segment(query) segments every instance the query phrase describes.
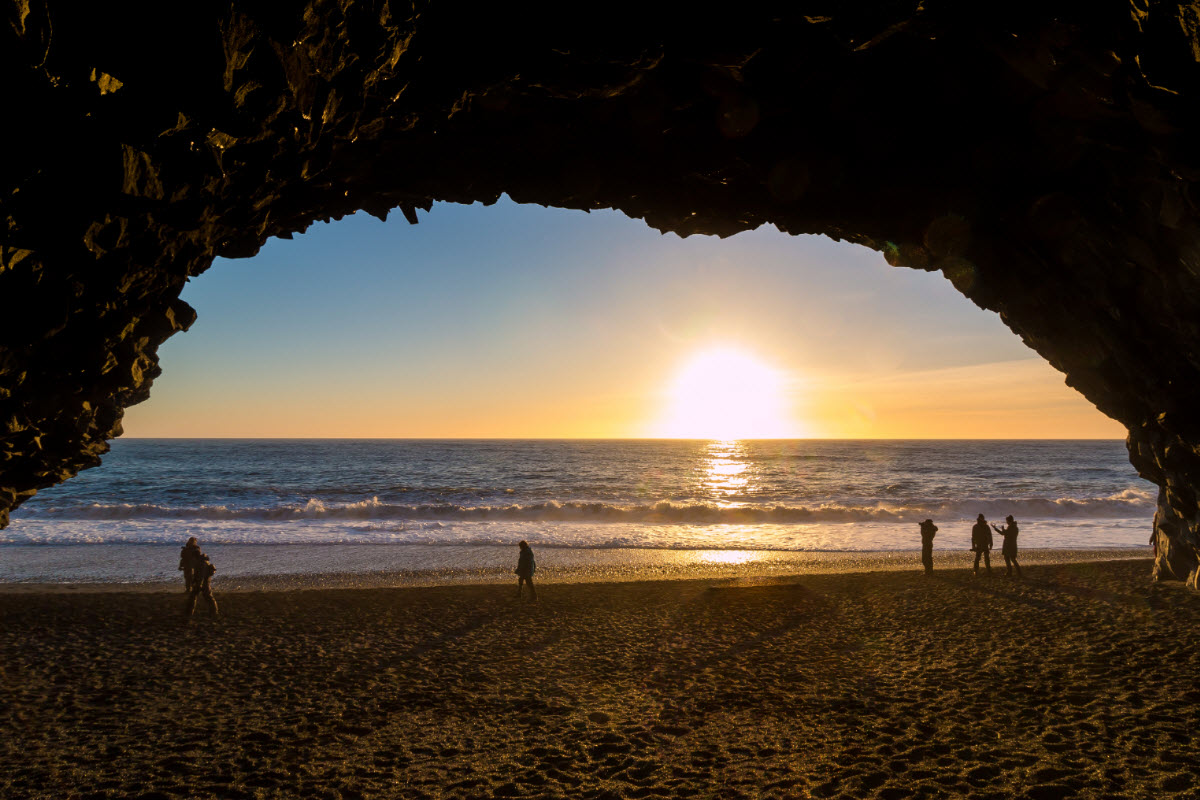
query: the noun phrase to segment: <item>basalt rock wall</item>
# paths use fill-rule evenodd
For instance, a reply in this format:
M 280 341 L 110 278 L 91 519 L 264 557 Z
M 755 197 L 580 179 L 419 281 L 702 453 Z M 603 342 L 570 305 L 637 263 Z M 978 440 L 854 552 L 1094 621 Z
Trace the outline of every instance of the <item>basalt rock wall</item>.
M 583 209 L 616 208 L 662 231 L 728 235 L 769 222 L 788 232 L 824 234 L 874 247 L 897 266 L 940 271 L 979 306 L 994 311 L 1096 406 L 1128 427 L 1131 462 L 1160 488 L 1157 576 L 1195 579 L 1200 513 L 1200 186 L 1200 10 L 1190 4 L 1133 2 L 855 2 L 732 4 L 708 11 L 613 3 L 579 9 L 568 5 L 380 2 L 103 4 L 6 0 L 0 47 L 3 158 L 0 162 L 0 518 L 37 491 L 98 463 L 128 406 L 147 398 L 161 343 L 195 318 L 178 293 L 217 256 L 250 257 L 269 239 L 362 209 L 381 217 L 396 209 L 412 222 L 436 200 L 491 203 L 506 192 L 516 201 Z

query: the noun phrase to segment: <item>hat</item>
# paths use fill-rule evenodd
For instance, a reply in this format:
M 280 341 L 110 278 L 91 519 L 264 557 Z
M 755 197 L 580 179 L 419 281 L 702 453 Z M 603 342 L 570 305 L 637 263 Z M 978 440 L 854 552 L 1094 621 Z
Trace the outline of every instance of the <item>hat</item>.
M 1011 514 L 1007 516 L 1006 517 L 1006 521 L 1013 522 L 1014 520 L 1013 516 Z
M 927 518 L 924 522 L 923 524 L 932 524 L 933 522 L 934 521 L 930 518 Z
M 977 520 L 981 521 L 985 521 L 985 516 L 981 513 L 977 516 Z

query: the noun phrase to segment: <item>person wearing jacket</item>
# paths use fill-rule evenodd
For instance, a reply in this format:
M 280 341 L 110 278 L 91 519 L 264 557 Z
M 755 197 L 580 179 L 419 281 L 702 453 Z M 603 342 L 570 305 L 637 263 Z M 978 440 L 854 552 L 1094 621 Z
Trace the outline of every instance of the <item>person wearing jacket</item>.
M 1021 568 L 1017 560 L 1017 540 L 1019 531 L 1017 523 L 1012 515 L 1007 515 L 1006 520 L 1007 525 L 1003 528 L 992 525 L 993 529 L 1003 537 L 1002 552 L 1006 566 L 1006 576 L 1011 577 L 1015 568 L 1017 579 L 1022 578 Z
M 933 570 L 932 553 L 933 540 L 938 528 L 931 519 L 927 519 L 920 523 L 920 531 L 922 546 L 922 553 L 921 558 L 925 571 L 926 575 L 932 574 Z
M 195 565 L 196 561 L 195 556 L 200 550 L 196 537 L 193 536 L 188 539 L 185 545 L 181 550 L 178 570 L 183 571 L 183 575 L 185 583 L 185 592 L 190 593 L 195 579 Z
M 972 529 L 972 549 L 975 553 L 974 572 L 978 577 L 980 560 L 982 556 L 988 576 L 991 576 L 990 559 L 990 551 L 993 545 L 993 538 L 984 514 L 979 514 L 976 522 Z
M 184 617 L 190 619 L 194 612 L 199 596 L 203 594 L 213 617 L 219 617 L 218 606 L 211 589 L 211 579 L 216 570 L 206 554 L 202 552 L 197 544 L 194 548 L 185 547 L 185 557 L 183 561 L 185 576 L 191 571 L 192 579 Z
M 518 578 L 518 590 L 517 597 L 521 598 L 523 594 L 522 587 L 527 584 L 529 588 L 531 601 L 537 601 L 537 594 L 532 581 L 533 574 L 537 570 L 533 552 L 527 542 L 523 540 L 519 542 L 520 553 L 517 567 L 514 571 Z

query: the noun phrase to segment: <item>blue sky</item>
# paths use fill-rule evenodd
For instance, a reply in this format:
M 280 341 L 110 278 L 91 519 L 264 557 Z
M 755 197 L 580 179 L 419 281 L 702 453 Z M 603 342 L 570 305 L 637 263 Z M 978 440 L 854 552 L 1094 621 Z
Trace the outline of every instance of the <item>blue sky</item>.
M 654 436 L 674 374 L 697 352 L 729 346 L 785 375 L 793 426 L 774 435 L 900 437 L 953 436 L 1121 436 L 1121 428 L 1098 413 L 997 319 L 960 296 L 941 275 L 889 267 L 877 252 L 820 237 L 790 237 L 768 227 L 721 239 L 663 235 L 617 212 L 583 212 L 518 205 L 504 198 L 492 207 L 438 204 L 413 227 L 397 213 L 386 223 L 364 214 L 314 227 L 292 240 L 271 240 L 254 259 L 220 260 L 189 284 L 183 296 L 200 314 L 191 331 L 173 337 L 159 351 L 164 370 L 148 402 L 127 412 L 127 436 Z

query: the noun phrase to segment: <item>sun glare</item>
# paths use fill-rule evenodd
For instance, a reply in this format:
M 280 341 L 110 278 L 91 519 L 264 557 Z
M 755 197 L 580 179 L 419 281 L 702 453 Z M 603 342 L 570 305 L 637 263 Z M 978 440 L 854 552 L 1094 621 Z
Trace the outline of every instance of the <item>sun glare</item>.
M 670 438 L 729 439 L 796 437 L 796 426 L 789 416 L 784 375 L 750 355 L 732 348 L 719 348 L 698 353 L 682 367 L 671 387 L 664 420 L 657 435 Z

